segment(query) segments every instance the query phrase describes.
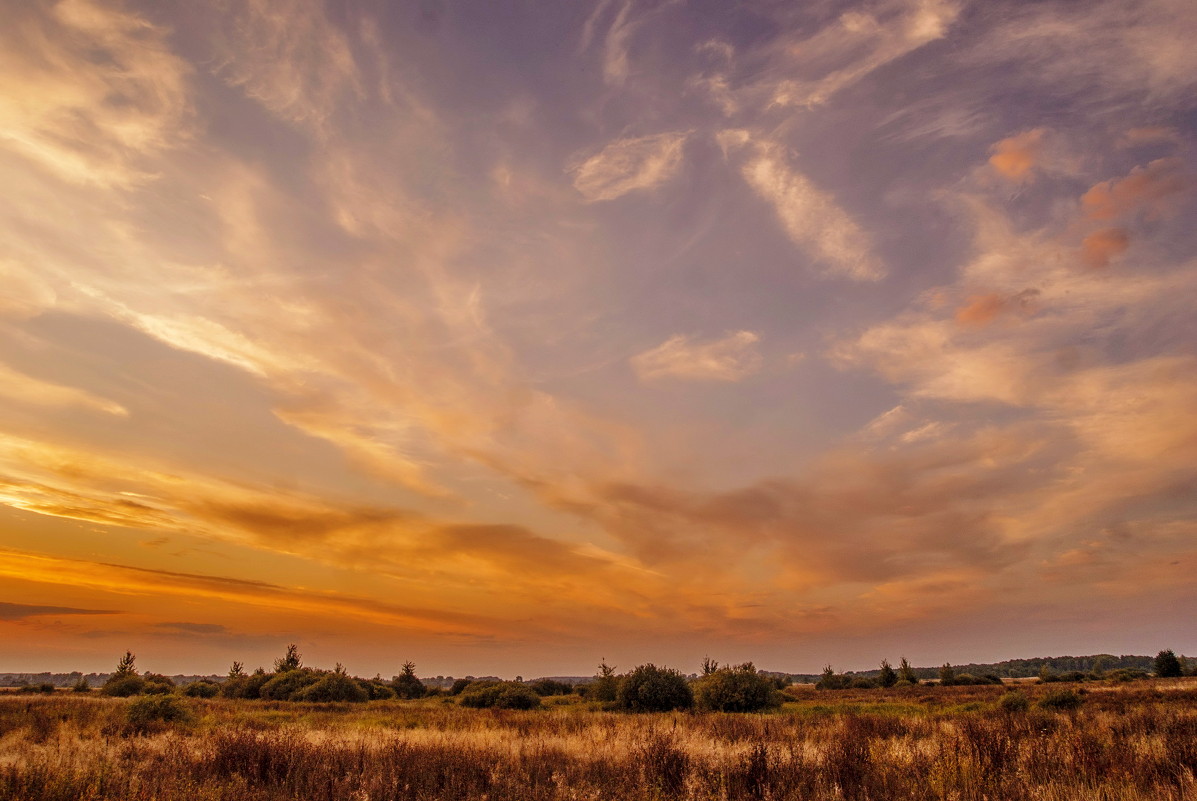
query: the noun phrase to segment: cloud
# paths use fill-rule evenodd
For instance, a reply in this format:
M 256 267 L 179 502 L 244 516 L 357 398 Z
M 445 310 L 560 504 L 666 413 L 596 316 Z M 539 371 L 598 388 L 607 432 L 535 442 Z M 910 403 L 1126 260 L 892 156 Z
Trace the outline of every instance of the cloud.
M 0 620 L 22 620 L 29 617 L 69 615 L 107 615 L 120 613 L 110 610 L 100 610 L 65 607 L 23 604 L 7 602 L 0 602 Z
M 776 70 L 787 77 L 772 87 L 770 105 L 811 107 L 825 103 L 834 95 L 881 67 L 945 35 L 960 13 L 960 5 L 950 0 L 915 0 L 911 2 L 894 1 L 878 3 L 873 12 L 855 9 L 841 13 L 835 20 L 807 39 L 785 41 L 776 58 Z
M 681 165 L 684 144 L 689 134 L 683 132 L 669 132 L 644 137 L 616 140 L 572 170 L 574 187 L 589 201 L 613 200 L 633 191 L 654 189 L 671 179 Z
M 9 4 L 6 8 L 6 24 L 0 34 L 0 141 L 68 183 L 125 189 L 149 180 L 153 174 L 146 159 L 178 144 L 186 136 L 191 110 L 187 96 L 190 68 L 169 50 L 166 33 L 137 16 L 84 0 L 66 0 L 52 4 Z
M 1016 183 L 1022 183 L 1033 179 L 1033 171 L 1038 167 L 1041 156 L 1044 129 L 1038 128 L 1002 140 L 993 146 L 988 164 L 1003 178 Z
M 730 333 L 721 339 L 697 343 L 685 335 L 674 336 L 657 346 L 634 356 L 630 361 L 634 370 L 642 380 L 669 378 L 688 380 L 709 380 L 731 382 L 739 381 L 758 371 L 763 363 L 756 346 L 760 339 L 759 335 L 750 331 L 742 330 Z
M 956 311 L 954 319 L 960 326 L 973 327 L 983 327 L 1002 314 L 1013 311 L 1025 315 L 1033 312 L 1035 307 L 1035 297 L 1039 294 L 1038 290 L 1029 289 L 1012 296 L 1006 296 L 999 293 L 991 293 L 970 296 L 965 304 Z
M 1192 186 L 1192 181 L 1181 158 L 1170 157 L 1154 160 L 1144 167 L 1136 167 L 1124 178 L 1107 180 L 1094 185 L 1081 198 L 1081 205 L 1086 216 L 1091 220 L 1106 221 L 1141 213 L 1149 220 L 1167 216 L 1174 212 L 1182 195 Z
M 1122 228 L 1104 228 L 1088 234 L 1082 241 L 1081 248 L 1082 259 L 1087 266 L 1094 269 L 1102 269 L 1108 267 L 1112 259 L 1125 252 L 1129 248 L 1130 238 L 1128 232 Z
M 744 162 L 741 171 L 746 181 L 760 196 L 771 204 L 789 238 L 825 265 L 829 274 L 861 281 L 877 280 L 885 275 L 885 269 L 873 253 L 870 236 L 842 209 L 836 204 L 832 196 L 816 187 L 810 180 L 787 164 L 778 145 L 760 142 L 755 148 L 755 153 Z

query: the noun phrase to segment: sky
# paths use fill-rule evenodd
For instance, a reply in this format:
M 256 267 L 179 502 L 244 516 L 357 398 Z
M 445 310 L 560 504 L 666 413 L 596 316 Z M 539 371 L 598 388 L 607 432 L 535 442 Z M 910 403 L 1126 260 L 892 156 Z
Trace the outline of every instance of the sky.
M 0 670 L 108 670 L 127 649 L 155 672 L 223 672 L 233 660 L 266 667 L 294 641 L 309 664 L 389 677 L 408 659 L 422 675 L 590 675 L 601 658 L 623 670 L 648 661 L 694 672 L 703 657 L 793 672 L 873 668 L 882 658 L 931 665 L 1059 654 L 1197 652 L 1191 614 L 1197 589 L 1197 7 L 1191 0 L 784 2 L 780 0 L 212 0 L 0 0 L 0 527 Z

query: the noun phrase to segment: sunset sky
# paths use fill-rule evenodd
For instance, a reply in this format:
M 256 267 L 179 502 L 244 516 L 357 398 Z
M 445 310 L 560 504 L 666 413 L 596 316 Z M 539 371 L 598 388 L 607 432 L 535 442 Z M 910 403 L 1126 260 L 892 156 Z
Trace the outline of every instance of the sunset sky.
M 789 2 L 785 0 L 60 0 L 0 0 L 0 671 L 111 669 L 126 648 L 156 672 L 224 672 L 233 659 L 265 667 L 293 641 L 310 664 L 390 677 L 409 658 L 423 675 L 586 675 L 603 658 L 623 670 L 648 660 L 694 672 L 703 656 L 795 672 L 873 668 L 882 657 L 928 665 L 1071 653 L 1197 652 L 1197 46 L 1197 3 L 1187 0 Z

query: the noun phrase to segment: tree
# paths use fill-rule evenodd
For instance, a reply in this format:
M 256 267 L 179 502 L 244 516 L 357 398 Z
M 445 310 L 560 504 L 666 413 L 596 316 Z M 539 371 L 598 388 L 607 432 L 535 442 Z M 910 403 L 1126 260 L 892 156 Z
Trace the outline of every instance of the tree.
M 276 660 L 274 665 L 276 673 L 281 673 L 289 671 L 298 670 L 301 666 L 301 657 L 296 644 L 293 643 L 288 645 L 284 656 Z
M 939 681 L 940 685 L 947 686 L 951 685 L 955 683 L 955 675 L 954 670 L 949 663 L 944 663 L 939 670 Z
M 719 670 L 719 665 L 717 661 L 713 660 L 708 657 L 704 657 L 701 667 L 703 676 L 711 675 L 712 674 Z
M 231 666 L 228 672 L 228 679 L 234 679 L 243 677 L 246 675 L 243 668 L 243 664 L 239 661 L 234 661 Z
M 126 651 L 125 655 L 118 660 L 115 676 L 124 677 L 136 674 L 135 665 L 135 656 L 131 651 Z
M 414 662 L 406 661 L 403 665 L 401 674 L 392 678 L 392 688 L 399 699 L 415 699 L 424 697 L 428 690 L 416 675 Z
M 615 673 L 615 667 L 609 665 L 603 660 L 599 665 L 595 680 L 590 686 L 587 694 L 588 698 L 602 702 L 613 702 L 617 700 L 619 681 Z
M 751 662 L 734 667 L 727 666 L 713 670 L 694 682 L 693 689 L 696 702 L 701 708 L 712 711 L 733 712 L 752 712 L 776 705 L 774 683 L 767 677 L 760 674 Z
M 1171 649 L 1159 651 L 1154 660 L 1154 672 L 1156 676 L 1161 678 L 1170 677 L 1180 677 L 1183 673 L 1182 667 L 1180 661 Z
M 880 666 L 880 674 L 877 682 L 883 687 L 889 688 L 895 685 L 898 680 L 898 676 L 887 659 L 882 659 Z
M 690 709 L 694 703 L 693 693 L 685 678 L 675 669 L 657 667 L 651 663 L 639 666 L 619 680 L 616 701 L 622 709 L 635 712 L 671 711 L 677 709 Z
M 912 685 L 917 685 L 919 681 L 912 667 L 906 658 L 902 656 L 898 670 L 898 678 L 899 682 L 905 682 Z

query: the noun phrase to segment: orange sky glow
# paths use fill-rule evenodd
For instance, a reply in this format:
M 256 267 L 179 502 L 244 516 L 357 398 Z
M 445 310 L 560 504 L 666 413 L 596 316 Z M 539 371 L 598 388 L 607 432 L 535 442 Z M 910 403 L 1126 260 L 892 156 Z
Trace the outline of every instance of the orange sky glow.
M 696 671 L 703 656 L 794 672 L 872 668 L 883 658 L 928 665 L 1060 654 L 1197 652 L 1189 613 L 1197 597 L 1197 103 L 1197 5 L 1185 0 L 1067 2 L 606 0 L 580 2 L 0 0 L 0 571 L 1 671 L 109 670 L 126 649 L 155 672 L 224 672 L 232 660 L 267 666 L 293 641 L 310 664 L 390 677 L 409 658 L 423 675 L 589 675 L 601 658 L 624 669 L 648 661 Z

